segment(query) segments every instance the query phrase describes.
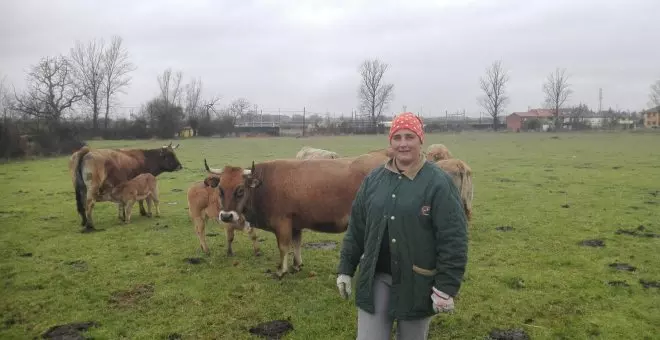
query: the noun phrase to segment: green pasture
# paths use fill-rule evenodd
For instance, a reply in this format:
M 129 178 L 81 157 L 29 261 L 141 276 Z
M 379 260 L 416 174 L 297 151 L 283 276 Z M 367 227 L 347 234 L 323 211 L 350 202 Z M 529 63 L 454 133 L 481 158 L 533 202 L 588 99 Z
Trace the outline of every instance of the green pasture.
M 218 223 L 208 221 L 206 230 L 211 256 L 203 256 L 187 213 L 186 191 L 191 183 L 204 179 L 203 158 L 207 158 L 211 167 L 221 167 L 227 164 L 245 166 L 255 162 L 279 158 L 292 158 L 303 145 L 329 149 L 349 157 L 388 145 L 385 135 L 309 138 L 197 138 L 181 140 L 178 156 L 185 169 L 160 175 L 161 218 L 140 217 L 135 208 L 132 224 L 120 225 L 114 203 L 97 203 L 94 215 L 98 233 L 82 234 L 66 157 L 11 162 L 0 165 L 0 339 L 29 339 L 38 337 L 51 326 L 73 322 L 94 321 L 99 323 L 84 334 L 95 339 L 252 339 L 249 328 L 261 322 L 288 318 L 295 328 L 284 339 L 355 339 L 357 313 L 353 300 L 341 300 L 334 282 L 339 249 L 303 249 L 304 270 L 277 281 L 265 272 L 276 268 L 278 252 L 273 234 L 258 230 L 263 256 L 255 258 L 248 235 L 237 231 L 234 243 L 235 257 L 226 258 L 224 230 Z M 442 143 L 472 167 L 474 174 L 474 219 L 469 232 L 469 264 L 454 314 L 433 317 L 429 339 L 482 339 L 495 329 L 521 329 L 534 339 L 658 339 L 660 333 L 660 221 L 660 135 L 628 133 L 465 133 L 427 135 L 426 144 Z M 170 141 L 92 141 L 92 147 L 157 147 Z M 306 231 L 302 241 L 340 241 L 342 236 Z M 583 240 L 601 240 L 604 247 L 580 245 Z M 189 264 L 185 258 L 203 258 L 200 264 Z

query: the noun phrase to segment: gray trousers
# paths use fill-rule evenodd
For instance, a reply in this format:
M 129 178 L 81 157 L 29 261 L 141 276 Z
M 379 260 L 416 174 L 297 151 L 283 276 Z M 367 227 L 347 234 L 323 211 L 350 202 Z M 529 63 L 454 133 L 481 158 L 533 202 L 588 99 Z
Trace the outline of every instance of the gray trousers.
M 389 302 L 389 293 L 391 285 L 391 276 L 386 274 L 376 273 L 374 280 L 374 301 L 375 313 L 371 314 L 359 308 L 358 309 L 358 319 L 357 340 L 389 340 L 391 337 L 392 326 L 394 320 L 388 316 Z M 428 336 L 429 325 L 432 317 L 416 320 L 397 320 L 396 337 L 397 340 L 426 340 Z M 431 298 L 429 293 L 429 299 Z

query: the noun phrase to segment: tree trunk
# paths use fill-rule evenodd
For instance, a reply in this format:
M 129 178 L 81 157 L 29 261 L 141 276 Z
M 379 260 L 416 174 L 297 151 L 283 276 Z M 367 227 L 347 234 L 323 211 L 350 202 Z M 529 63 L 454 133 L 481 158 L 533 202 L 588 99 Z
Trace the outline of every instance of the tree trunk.
M 499 126 L 498 125 L 498 121 L 497 116 L 493 116 L 493 127 L 494 131 L 498 131 Z
M 110 104 L 109 97 L 110 97 L 109 92 L 106 96 L 106 103 L 105 118 L 104 127 L 104 131 L 107 131 L 108 127 L 108 123 L 109 113 Z

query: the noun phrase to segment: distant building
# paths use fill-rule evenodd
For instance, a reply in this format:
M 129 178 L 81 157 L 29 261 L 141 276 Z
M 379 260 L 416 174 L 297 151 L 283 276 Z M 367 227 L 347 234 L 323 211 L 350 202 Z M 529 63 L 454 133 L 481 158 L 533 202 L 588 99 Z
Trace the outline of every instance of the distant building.
M 643 112 L 644 124 L 645 128 L 660 128 L 660 107 L 656 107 L 656 108 L 648 110 Z
M 525 112 L 515 112 L 506 117 L 506 121 L 507 129 L 518 132 L 519 131 L 524 130 L 524 125 L 526 121 L 533 119 L 548 119 L 554 117 L 552 110 L 548 109 L 532 109 Z
M 183 127 L 179 132 L 179 137 L 182 138 L 187 138 L 192 137 L 194 133 L 193 129 L 189 126 L 185 126 L 187 127 Z

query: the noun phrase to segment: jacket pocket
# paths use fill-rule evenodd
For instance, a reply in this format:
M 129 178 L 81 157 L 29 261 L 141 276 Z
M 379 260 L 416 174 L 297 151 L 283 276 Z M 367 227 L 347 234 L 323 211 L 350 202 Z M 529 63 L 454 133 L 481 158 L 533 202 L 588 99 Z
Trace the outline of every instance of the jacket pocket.
M 413 264 L 412 267 L 412 277 L 413 291 L 412 312 L 415 313 L 432 313 L 432 301 L 431 299 L 432 289 L 435 279 L 436 269 L 431 270 L 420 267 Z

